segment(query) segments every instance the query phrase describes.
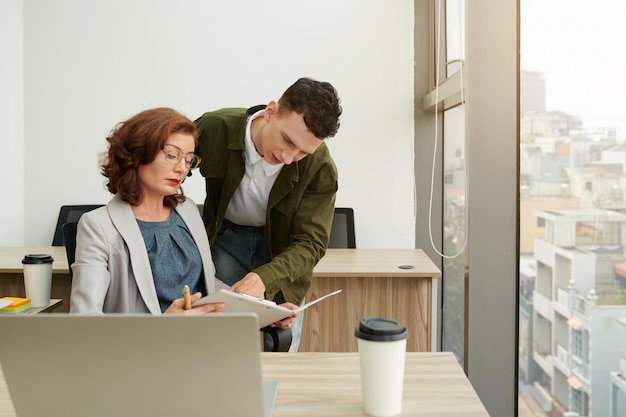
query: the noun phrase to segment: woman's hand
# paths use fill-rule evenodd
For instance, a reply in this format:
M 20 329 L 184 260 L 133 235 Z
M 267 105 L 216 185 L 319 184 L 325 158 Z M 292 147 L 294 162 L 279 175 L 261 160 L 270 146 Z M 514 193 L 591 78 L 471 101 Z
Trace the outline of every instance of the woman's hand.
M 221 312 L 225 307 L 225 303 L 220 303 L 204 304 L 189 310 L 184 310 L 185 302 L 184 298 L 178 298 L 180 299 L 175 299 L 172 303 L 164 313 L 165 314 L 174 314 L 178 313 L 196 315 L 201 314 L 214 313 Z M 191 296 L 191 302 L 192 304 L 201 298 L 203 296 L 199 291 Z
M 286 329 L 291 328 L 293 320 L 301 313 L 297 312 L 292 315 L 282 320 L 275 322 L 270 325 L 272 327 L 277 327 L 282 329 Z M 294 310 L 299 307 L 289 302 L 287 302 L 280 305 L 282 307 L 288 308 L 289 309 Z

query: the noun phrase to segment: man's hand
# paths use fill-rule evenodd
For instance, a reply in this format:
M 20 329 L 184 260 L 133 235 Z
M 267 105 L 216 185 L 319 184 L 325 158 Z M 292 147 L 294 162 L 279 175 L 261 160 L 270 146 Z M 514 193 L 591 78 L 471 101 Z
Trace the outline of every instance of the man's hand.
M 275 322 L 271 324 L 271 327 L 278 327 L 282 329 L 286 329 L 291 328 L 293 321 L 300 313 L 301 312 L 298 312 L 282 320 Z M 288 302 L 281 304 L 280 306 L 294 310 L 298 308 L 298 306 Z
M 263 299 L 266 287 L 258 274 L 254 272 L 250 272 L 242 279 L 234 284 L 229 290 L 234 292 L 247 294 Z

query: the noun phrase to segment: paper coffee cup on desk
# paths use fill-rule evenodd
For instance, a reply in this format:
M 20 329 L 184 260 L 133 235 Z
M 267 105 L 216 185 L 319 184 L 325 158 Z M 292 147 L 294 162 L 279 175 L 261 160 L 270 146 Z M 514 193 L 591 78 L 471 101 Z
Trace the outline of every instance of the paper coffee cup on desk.
M 408 335 L 408 331 L 403 324 L 397 321 L 383 318 L 364 318 L 360 323 L 355 332 L 358 346 L 364 411 L 368 414 L 377 417 L 400 415 L 402 404 L 406 342 Z
M 52 256 L 47 254 L 26 254 L 22 261 L 24 277 L 24 281 L 26 297 L 31 299 L 31 307 L 43 307 L 49 305 L 51 297 L 52 273 L 52 265 L 54 260 Z

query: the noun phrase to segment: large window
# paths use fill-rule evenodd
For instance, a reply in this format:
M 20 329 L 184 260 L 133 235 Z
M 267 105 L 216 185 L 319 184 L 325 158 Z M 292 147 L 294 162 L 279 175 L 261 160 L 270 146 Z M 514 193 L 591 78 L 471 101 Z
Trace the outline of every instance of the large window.
M 424 99 L 424 107 L 433 112 L 442 131 L 437 131 L 433 140 L 436 144 L 432 170 L 442 169 L 443 184 L 442 189 L 442 246 L 434 248 L 443 260 L 442 267 L 443 280 L 442 287 L 441 349 L 454 353 L 461 366 L 465 363 L 466 330 L 465 325 L 467 267 L 465 253 L 467 242 L 466 194 L 467 174 L 465 157 L 466 153 L 465 139 L 466 124 L 464 100 L 465 54 L 464 40 L 465 32 L 465 0 L 443 0 L 432 2 L 433 21 L 432 90 Z M 441 196 L 431 188 L 431 208 L 433 204 L 432 199 Z
M 516 399 L 515 356 L 518 252 L 517 213 L 518 101 L 517 0 L 440 0 L 415 1 L 416 34 L 415 85 L 417 103 L 415 116 L 416 174 L 416 245 L 425 250 L 442 269 L 442 279 L 438 281 L 436 305 L 439 309 L 438 349 L 453 352 L 462 365 L 490 415 L 514 415 Z
M 626 93 L 626 84 L 617 60 L 619 53 L 615 46 L 626 42 L 626 26 L 621 22 L 626 12 L 626 3 L 612 0 L 599 0 L 592 3 L 580 0 L 521 0 L 520 147 L 520 237 L 519 416 L 526 417 L 522 410 L 540 410 L 546 416 L 626 416 L 626 408 L 611 410 L 611 372 L 618 372 L 626 346 L 626 305 L 624 295 L 626 284 L 626 117 L 620 102 Z

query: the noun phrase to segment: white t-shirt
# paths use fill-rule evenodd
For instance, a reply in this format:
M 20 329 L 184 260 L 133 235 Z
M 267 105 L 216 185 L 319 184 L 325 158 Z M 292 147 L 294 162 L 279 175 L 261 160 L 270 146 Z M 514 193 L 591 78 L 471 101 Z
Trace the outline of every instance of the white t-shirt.
M 251 138 L 251 121 L 259 117 L 263 117 L 265 110 L 261 110 L 249 117 L 246 126 L 244 143 L 245 153 L 245 173 L 243 178 L 232 198 L 225 213 L 225 218 L 234 223 L 245 226 L 265 226 L 267 204 L 271 189 L 278 175 L 284 164 L 273 165 L 264 160 L 262 156 L 258 154 Z

